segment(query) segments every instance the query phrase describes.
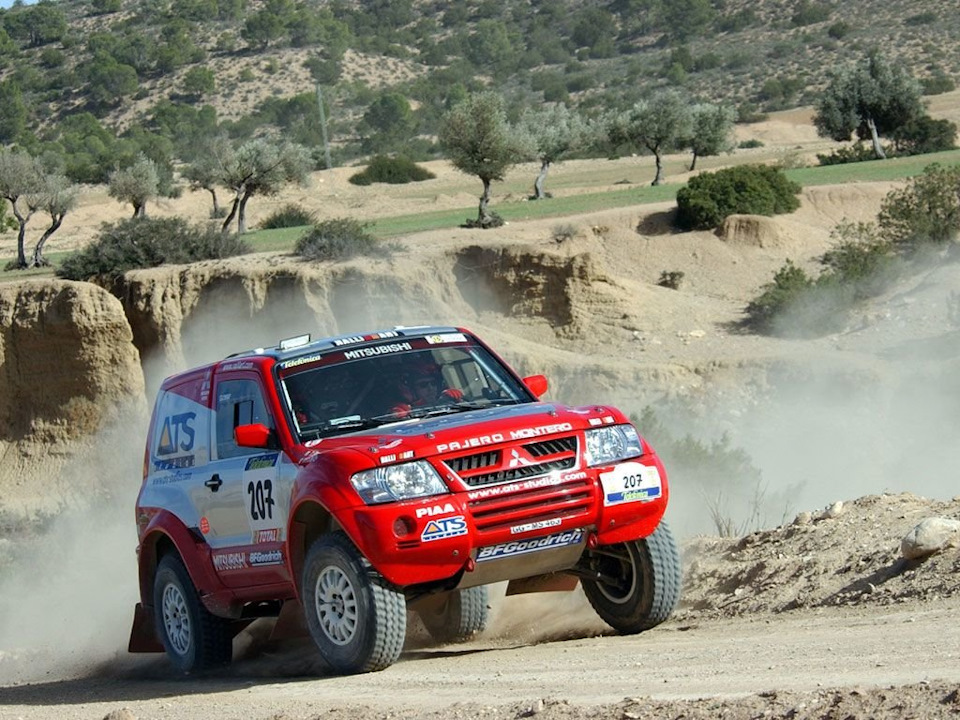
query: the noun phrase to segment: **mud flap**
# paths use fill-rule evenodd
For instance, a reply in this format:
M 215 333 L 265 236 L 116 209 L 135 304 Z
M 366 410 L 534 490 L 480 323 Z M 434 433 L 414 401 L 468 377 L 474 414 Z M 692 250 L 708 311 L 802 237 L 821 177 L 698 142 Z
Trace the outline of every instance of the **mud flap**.
M 157 636 L 155 630 L 153 609 L 144 607 L 141 603 L 136 603 L 133 624 L 128 645 L 128 653 L 141 653 L 164 652 L 164 648 Z
M 308 636 L 308 631 L 306 626 L 301 604 L 296 600 L 286 600 L 283 605 L 269 638 L 271 640 L 289 639 Z

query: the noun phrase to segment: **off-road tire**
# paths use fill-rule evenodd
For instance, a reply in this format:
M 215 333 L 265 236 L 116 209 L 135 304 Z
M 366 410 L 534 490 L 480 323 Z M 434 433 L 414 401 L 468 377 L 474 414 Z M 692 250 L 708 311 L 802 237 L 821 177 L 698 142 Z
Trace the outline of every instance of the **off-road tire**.
M 655 531 L 644 539 L 588 550 L 587 565 L 601 574 L 600 580 L 584 579 L 582 583 L 585 594 L 593 608 L 601 618 L 619 632 L 626 634 L 635 634 L 651 628 L 667 620 L 679 601 L 682 583 L 680 556 L 676 543 L 666 523 L 662 521 Z
M 382 670 L 398 660 L 406 635 L 406 607 L 404 595 L 373 570 L 369 563 L 342 531 L 319 537 L 310 547 L 305 560 L 302 575 L 302 601 L 307 627 L 325 662 L 334 673 L 349 674 Z
M 169 554 L 160 559 L 154 579 L 153 597 L 156 629 L 168 657 L 177 670 L 184 673 L 192 673 L 226 665 L 231 661 L 233 632 L 230 621 L 213 615 L 203 605 L 186 569 L 178 556 Z
M 464 642 L 485 629 L 489 618 L 489 595 L 487 585 L 446 592 L 443 602 L 417 613 L 432 638 L 439 643 L 453 643 Z

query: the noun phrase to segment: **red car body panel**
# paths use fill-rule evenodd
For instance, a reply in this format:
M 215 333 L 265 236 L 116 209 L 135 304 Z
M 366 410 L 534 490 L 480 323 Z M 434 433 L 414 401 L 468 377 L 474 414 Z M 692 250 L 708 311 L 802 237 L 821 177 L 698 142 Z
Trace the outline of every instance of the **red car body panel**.
M 630 423 L 620 411 L 606 406 L 569 407 L 539 400 L 494 352 L 461 327 L 411 331 L 390 331 L 325 342 L 303 360 L 275 351 L 233 357 L 168 378 L 162 384 L 149 430 L 143 484 L 137 506 L 141 603 L 149 609 L 158 552 L 176 549 L 207 608 L 216 615 L 239 618 L 251 604 L 299 598 L 298 576 L 305 538 L 340 527 L 381 575 L 399 588 L 469 586 L 478 564 L 577 540 L 595 546 L 645 538 L 657 528 L 668 502 L 667 475 L 659 458 L 642 438 L 642 453 L 620 462 L 588 468 L 584 432 Z M 344 346 L 354 354 L 406 352 L 392 347 L 429 348 L 433 338 L 448 338 L 447 347 L 481 347 L 528 397 L 516 404 L 415 420 L 304 441 L 298 439 L 285 383 L 302 367 L 332 362 Z M 413 462 L 426 460 L 445 484 L 443 494 L 367 505 L 350 480 L 356 473 Z M 249 437 L 260 436 L 268 425 L 271 444 L 231 459 L 220 456 L 218 431 L 225 418 L 223 407 L 238 387 L 262 389 L 264 428 L 243 427 Z M 249 527 L 239 527 L 228 508 L 246 513 Z M 144 634 L 142 626 L 131 638 L 131 650 L 147 648 L 133 639 Z M 233 405 L 235 416 L 246 407 L 239 400 Z M 543 381 L 530 382 L 533 390 L 542 392 Z

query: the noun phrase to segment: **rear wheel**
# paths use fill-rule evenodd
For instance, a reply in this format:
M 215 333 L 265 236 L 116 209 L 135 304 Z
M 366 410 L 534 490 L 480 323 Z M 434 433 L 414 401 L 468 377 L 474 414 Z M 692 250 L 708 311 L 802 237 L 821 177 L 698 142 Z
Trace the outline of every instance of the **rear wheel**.
M 682 577 L 679 551 L 666 522 L 661 522 L 653 534 L 644 539 L 587 550 L 586 565 L 595 578 L 582 580 L 584 592 L 592 606 L 601 618 L 619 632 L 633 634 L 652 628 L 667 619 L 680 600 Z
M 343 532 L 336 532 L 322 537 L 315 541 L 308 552 L 304 565 L 302 579 L 303 606 L 308 629 L 324 660 L 333 671 L 344 674 L 377 671 L 387 667 L 397 660 L 403 647 L 406 631 L 406 608 L 404 595 L 373 570 L 367 561 Z
M 154 581 L 154 594 L 155 624 L 168 657 L 179 671 L 187 673 L 225 665 L 230 662 L 232 654 L 232 630 L 230 621 L 213 615 L 203 605 L 186 569 L 178 556 L 166 555 L 159 562 Z
M 417 613 L 433 639 L 440 643 L 450 643 L 463 642 L 485 629 L 489 618 L 489 596 L 487 586 L 479 586 L 460 590 L 454 590 L 444 594 L 428 606 Z

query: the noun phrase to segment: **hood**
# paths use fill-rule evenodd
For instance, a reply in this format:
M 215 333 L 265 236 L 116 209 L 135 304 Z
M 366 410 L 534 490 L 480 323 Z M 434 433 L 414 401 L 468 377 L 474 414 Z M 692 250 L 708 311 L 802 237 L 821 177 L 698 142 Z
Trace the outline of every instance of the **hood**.
M 369 456 L 377 464 L 384 461 L 383 455 L 423 458 L 438 454 L 454 453 L 524 439 L 529 439 L 573 432 L 604 424 L 627 422 L 626 418 L 617 410 L 607 406 L 570 407 L 552 403 L 527 403 L 518 405 L 490 408 L 428 418 L 406 420 L 377 428 L 372 431 L 364 431 L 325 439 L 307 445 L 318 450 L 350 448 Z

